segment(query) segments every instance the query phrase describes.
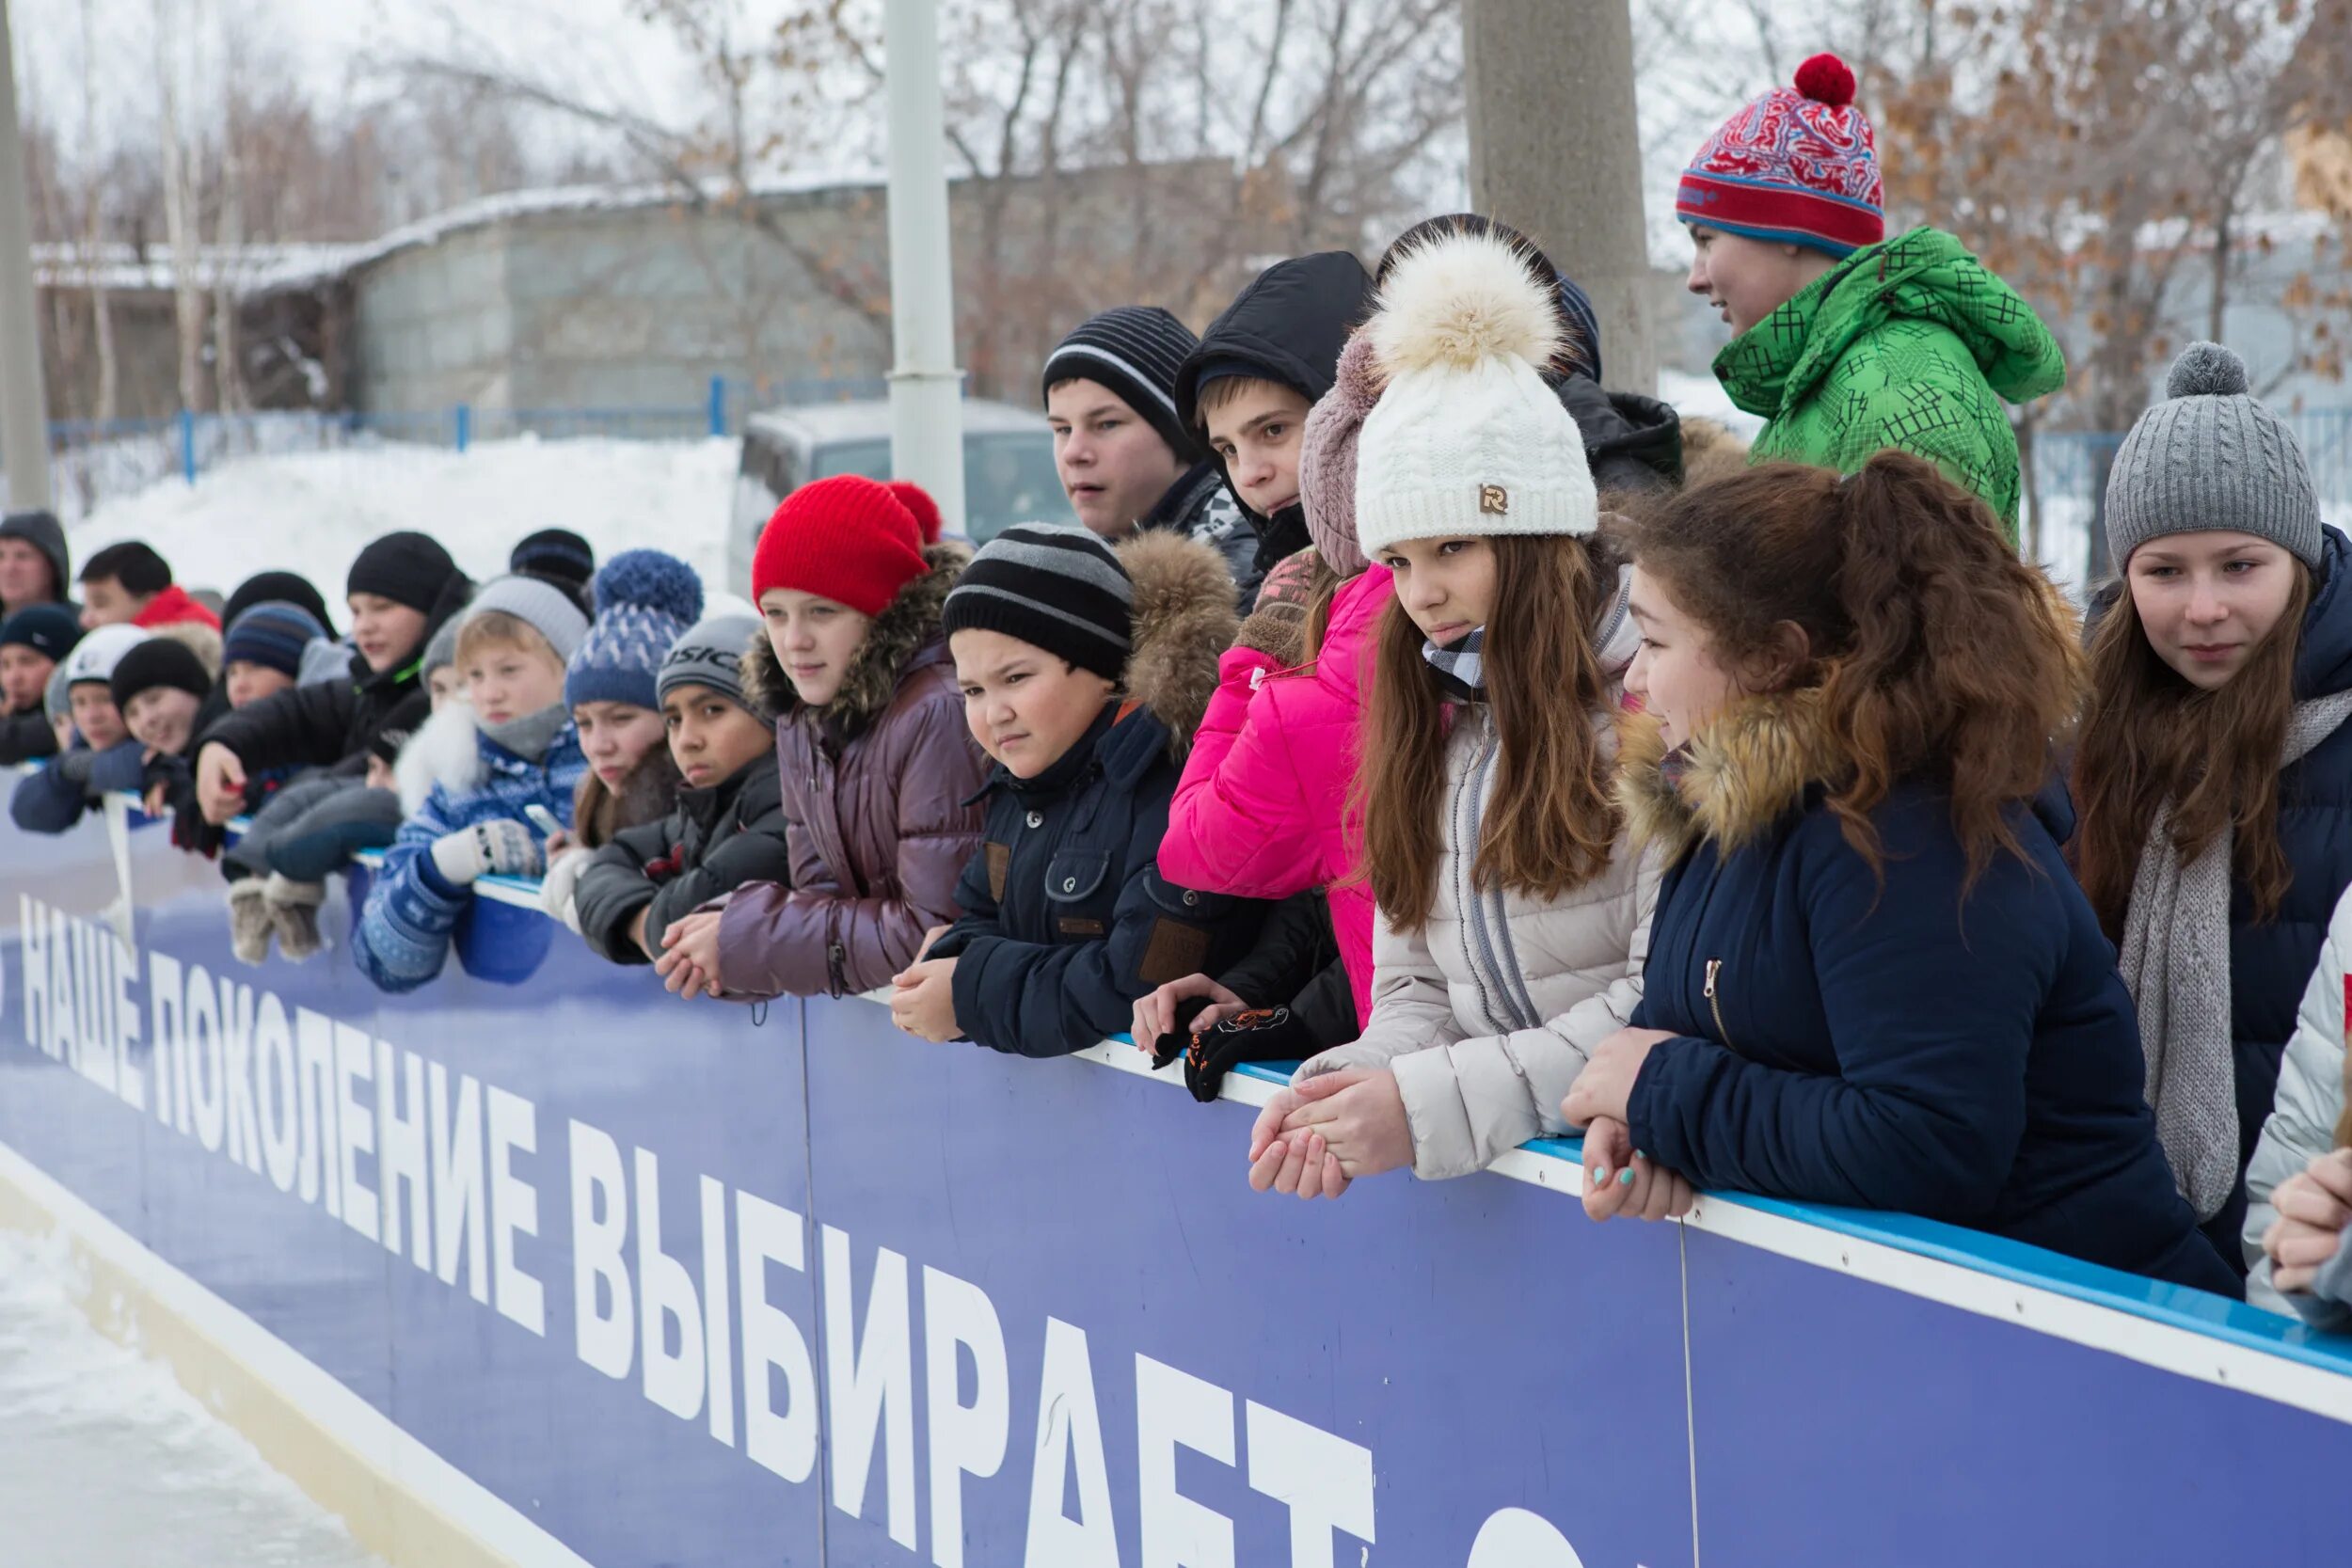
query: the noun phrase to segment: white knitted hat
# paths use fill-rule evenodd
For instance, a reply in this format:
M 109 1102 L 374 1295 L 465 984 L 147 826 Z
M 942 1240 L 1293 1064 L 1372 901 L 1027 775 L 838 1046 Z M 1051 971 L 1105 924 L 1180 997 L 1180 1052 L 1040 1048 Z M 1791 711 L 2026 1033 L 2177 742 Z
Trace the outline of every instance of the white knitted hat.
M 1562 332 L 1556 309 L 1518 252 L 1493 236 L 1454 232 L 1412 249 L 1395 261 L 1366 328 L 1385 388 L 1361 427 L 1355 516 L 1361 548 L 1370 559 L 1404 540 L 1506 535 L 1589 535 L 1597 530 L 1598 506 L 1579 428 L 1535 368 L 1552 359 Z

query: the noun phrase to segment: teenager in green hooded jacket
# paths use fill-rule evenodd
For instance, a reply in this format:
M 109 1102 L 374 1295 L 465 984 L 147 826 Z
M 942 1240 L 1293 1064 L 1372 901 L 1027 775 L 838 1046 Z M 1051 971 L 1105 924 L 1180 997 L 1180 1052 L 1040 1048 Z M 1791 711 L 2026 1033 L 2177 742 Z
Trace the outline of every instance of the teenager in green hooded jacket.
M 1926 226 L 1886 240 L 1873 131 L 1852 102 L 1853 75 L 1834 55 L 1805 60 L 1790 87 L 1775 87 L 1737 113 L 1708 139 L 1681 179 L 1676 213 L 1691 228 L 1695 252 L 1688 287 L 1711 302 L 1737 334 L 1712 366 L 1735 404 L 1767 420 L 1751 451 L 1751 461 L 1789 460 L 1854 472 L 1878 450 L 1896 448 L 1925 457 L 1990 503 L 2014 544 L 2020 488 L 2018 447 L 2003 403 L 2023 404 L 2062 387 L 2066 372 L 2060 347 L 2029 306 L 1951 235 Z

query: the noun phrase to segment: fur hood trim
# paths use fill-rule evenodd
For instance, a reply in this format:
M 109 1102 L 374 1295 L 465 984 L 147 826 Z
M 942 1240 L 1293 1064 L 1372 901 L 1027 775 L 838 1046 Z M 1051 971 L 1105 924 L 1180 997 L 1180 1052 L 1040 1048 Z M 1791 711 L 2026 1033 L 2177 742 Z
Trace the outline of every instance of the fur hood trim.
M 1124 696 L 1150 708 L 1168 730 L 1170 756 L 1182 763 L 1218 683 L 1219 659 L 1239 628 L 1233 580 L 1223 558 L 1209 545 L 1169 531 L 1146 531 L 1117 546 L 1117 554 L 1132 583 L 1133 622 L 1132 645 L 1122 686 Z
M 918 653 L 940 637 L 945 599 L 974 552 L 965 543 L 947 539 L 923 547 L 927 572 L 906 583 L 872 624 L 834 698 L 814 716 L 821 726 L 847 736 L 859 733 L 888 710 L 903 676 Z M 783 724 L 795 721 L 804 711 L 765 633 L 756 634 L 740 665 L 746 697 Z
M 1738 701 L 1671 760 L 1654 716 L 1627 714 L 1619 720 L 1618 799 L 1636 843 L 1661 845 L 1671 864 L 1702 840 L 1712 840 L 1726 853 L 1756 837 L 1800 804 L 1812 784 L 1841 782 L 1852 768 L 1832 728 L 1820 688 Z
M 469 794 L 481 788 L 487 775 L 478 742 L 479 730 L 470 702 L 458 695 L 444 703 L 403 746 L 393 768 L 404 816 L 413 816 L 421 809 L 435 785 L 443 785 L 452 794 Z

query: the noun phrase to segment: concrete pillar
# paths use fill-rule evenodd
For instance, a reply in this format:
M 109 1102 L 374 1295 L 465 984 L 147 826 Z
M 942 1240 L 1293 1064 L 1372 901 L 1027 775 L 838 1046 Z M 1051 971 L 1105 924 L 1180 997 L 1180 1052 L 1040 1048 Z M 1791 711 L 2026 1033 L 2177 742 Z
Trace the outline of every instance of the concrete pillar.
M 894 474 L 923 486 L 939 507 L 946 530 L 961 532 L 965 525 L 961 376 L 954 362 L 952 281 L 943 97 L 940 84 L 937 0 L 886 0 L 884 18 L 885 90 L 888 112 L 888 232 L 895 359 L 889 382 Z
M 18 117 L 8 0 L 0 0 L 0 461 L 7 467 L 8 510 L 40 509 L 50 505 L 45 403 L 38 329 L 25 176 Z
M 1591 296 L 1600 325 L 1607 382 L 1616 389 L 1655 392 L 1657 361 L 1647 262 L 1629 0 L 1464 0 L 1470 189 L 1475 209 L 1524 230 Z

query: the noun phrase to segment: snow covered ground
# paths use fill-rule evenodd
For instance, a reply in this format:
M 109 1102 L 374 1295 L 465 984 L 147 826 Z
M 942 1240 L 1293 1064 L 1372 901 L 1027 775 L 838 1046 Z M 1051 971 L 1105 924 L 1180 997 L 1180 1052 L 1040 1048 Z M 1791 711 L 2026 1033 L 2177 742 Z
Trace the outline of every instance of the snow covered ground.
M 405 528 L 431 533 L 477 579 L 501 572 L 513 544 L 540 528 L 565 527 L 587 538 L 601 559 L 636 546 L 666 549 L 693 564 L 715 592 L 722 584 L 725 532 L 738 447 L 731 441 L 659 442 L 589 438 L 550 442 L 529 439 L 478 443 L 468 451 L 398 444 L 228 461 L 189 485 L 175 477 L 100 506 L 70 530 L 75 562 L 104 544 L 141 538 L 164 554 L 183 585 L 229 591 L 264 568 L 300 571 L 337 607 L 351 561 L 366 541 Z
M 336 1518 L 321 1510 L 177 1383 L 167 1370 L 99 1335 L 77 1308 L 71 1265 L 61 1243 L 0 1231 L 0 1562 L 19 1568 L 380 1568 Z

